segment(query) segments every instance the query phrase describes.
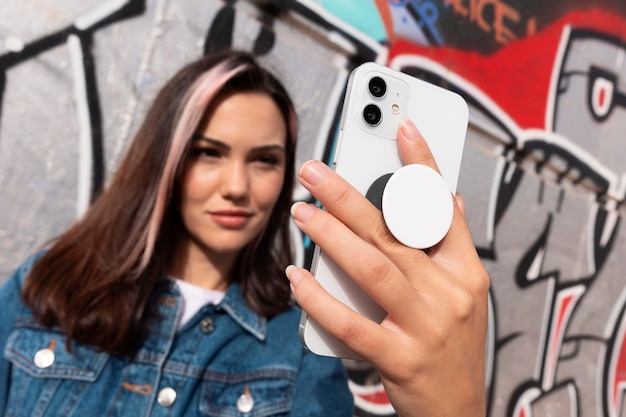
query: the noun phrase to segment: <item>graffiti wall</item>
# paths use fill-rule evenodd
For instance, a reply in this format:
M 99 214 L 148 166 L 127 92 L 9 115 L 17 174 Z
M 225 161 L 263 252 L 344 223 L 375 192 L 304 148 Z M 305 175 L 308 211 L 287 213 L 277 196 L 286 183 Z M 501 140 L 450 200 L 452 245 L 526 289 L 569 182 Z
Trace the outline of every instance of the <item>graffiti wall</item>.
M 20 261 L 80 216 L 111 176 L 157 88 L 182 64 L 212 50 L 228 46 L 252 51 L 284 81 L 297 102 L 300 120 L 298 160 L 327 159 L 333 144 L 340 103 L 349 71 L 363 61 L 376 61 L 463 94 L 470 107 L 470 121 L 459 186 L 467 204 L 467 217 L 478 250 L 491 276 L 491 320 L 488 348 L 488 414 L 493 417 L 574 416 L 626 417 L 626 231 L 621 226 L 626 210 L 626 4 L 621 0 L 560 0 L 548 2 L 537 0 L 207 0 L 198 3 L 163 0 L 41 0 L 36 2 L 12 0 L 0 4 L 0 282 L 7 277 Z M 375 372 L 364 362 L 347 362 L 358 416 L 394 416 Z M 294 232 L 300 265 L 310 260 L 311 244 Z M 311 199 L 302 189 L 295 189 L 296 199 Z

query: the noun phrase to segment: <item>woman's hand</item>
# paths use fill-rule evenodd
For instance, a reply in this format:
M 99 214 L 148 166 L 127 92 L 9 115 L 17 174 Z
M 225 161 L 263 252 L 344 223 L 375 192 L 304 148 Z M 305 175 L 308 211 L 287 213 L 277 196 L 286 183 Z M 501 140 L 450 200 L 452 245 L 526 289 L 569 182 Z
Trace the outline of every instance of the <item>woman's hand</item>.
M 310 204 L 296 203 L 292 210 L 297 226 L 328 254 L 374 299 L 389 313 L 380 324 L 365 318 L 330 296 L 306 269 L 288 267 L 287 273 L 295 297 L 302 308 L 327 331 L 373 365 L 379 373 L 391 402 L 400 416 L 414 416 L 485 417 L 485 342 L 487 327 L 489 278 L 476 252 L 464 216 L 464 206 L 460 196 L 454 197 L 454 216 L 450 230 L 440 243 L 426 251 L 409 248 L 399 243 L 388 231 L 381 213 L 367 199 L 321 162 L 309 161 L 299 171 L 299 181 L 325 206 L 327 212 Z M 423 164 L 437 170 L 436 164 L 424 139 L 412 123 L 405 120 L 398 131 L 398 146 L 405 164 Z

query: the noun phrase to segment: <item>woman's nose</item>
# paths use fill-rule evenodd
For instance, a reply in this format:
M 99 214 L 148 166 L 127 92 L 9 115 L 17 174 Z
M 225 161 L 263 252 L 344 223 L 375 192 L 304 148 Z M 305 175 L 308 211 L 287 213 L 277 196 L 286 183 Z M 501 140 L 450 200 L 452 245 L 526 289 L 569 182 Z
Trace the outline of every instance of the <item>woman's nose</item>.
M 225 198 L 238 199 L 247 197 L 249 189 L 249 182 L 248 173 L 246 169 L 245 163 L 239 162 L 233 162 L 228 165 L 224 172 L 222 180 L 222 193 Z

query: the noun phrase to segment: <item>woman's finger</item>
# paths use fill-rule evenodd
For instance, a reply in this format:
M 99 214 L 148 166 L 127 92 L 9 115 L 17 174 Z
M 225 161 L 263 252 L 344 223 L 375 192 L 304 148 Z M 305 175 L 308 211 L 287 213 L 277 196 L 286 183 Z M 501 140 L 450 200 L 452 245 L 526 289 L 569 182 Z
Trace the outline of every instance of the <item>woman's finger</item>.
M 300 307 L 314 320 L 330 333 L 329 334 L 344 344 L 353 351 L 365 359 L 369 361 L 384 352 L 388 352 L 394 347 L 387 344 L 390 338 L 386 335 L 387 331 L 377 324 L 354 311 L 328 294 L 306 269 L 289 266 L 285 272 L 290 281 L 293 294 Z
M 312 160 L 304 163 L 298 173 L 300 183 L 331 213 L 359 236 L 369 242 L 374 243 L 381 240 L 387 243 L 394 243 L 385 225 L 381 212 L 355 188 L 325 164 L 319 161 Z
M 415 289 L 389 257 L 374 246 L 359 237 L 331 214 L 311 204 L 297 203 L 292 208 L 292 212 L 296 225 L 318 245 L 324 252 L 325 256 L 329 257 L 388 313 L 400 321 L 414 311 L 407 312 L 404 308 L 400 313 L 397 306 L 404 305 L 416 306 L 413 293 Z M 429 270 L 429 259 L 424 255 L 423 260 L 426 265 L 420 265 L 419 259 L 411 263 L 413 267 L 420 266 L 426 275 Z M 404 248 L 409 257 L 412 249 Z
M 418 164 L 425 165 L 440 173 L 438 166 L 430 149 L 427 142 L 412 121 L 408 119 L 404 119 L 400 124 L 398 131 L 398 147 L 402 160 L 405 165 L 412 164 Z

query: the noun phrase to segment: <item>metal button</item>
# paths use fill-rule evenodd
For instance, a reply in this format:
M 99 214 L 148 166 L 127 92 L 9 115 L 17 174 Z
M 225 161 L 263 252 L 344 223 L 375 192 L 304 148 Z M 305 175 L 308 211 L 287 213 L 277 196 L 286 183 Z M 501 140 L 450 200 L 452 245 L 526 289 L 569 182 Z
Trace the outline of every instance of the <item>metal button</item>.
M 171 407 L 174 403 L 176 401 L 177 395 L 176 391 L 170 387 L 162 388 L 158 394 L 157 402 L 162 406 L 165 407 Z
M 34 359 L 34 363 L 38 368 L 43 369 L 50 367 L 54 363 L 55 359 L 55 355 L 54 351 L 48 348 L 44 348 L 35 353 Z
M 215 325 L 213 319 L 209 318 L 205 318 L 200 322 L 201 330 L 203 333 L 208 334 L 212 333 L 215 329 Z
M 237 407 L 238 411 L 245 414 L 251 412 L 253 408 L 254 404 L 254 400 L 251 394 L 250 388 L 247 384 L 244 388 L 244 393 L 238 398 L 237 403 Z

